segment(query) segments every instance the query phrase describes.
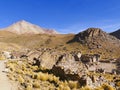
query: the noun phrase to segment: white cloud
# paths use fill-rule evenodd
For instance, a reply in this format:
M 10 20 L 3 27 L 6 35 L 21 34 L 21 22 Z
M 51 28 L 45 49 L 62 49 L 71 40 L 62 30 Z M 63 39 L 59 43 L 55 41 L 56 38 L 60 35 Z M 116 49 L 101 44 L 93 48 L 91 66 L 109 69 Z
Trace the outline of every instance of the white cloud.
M 62 29 L 62 28 L 57 30 L 61 33 L 67 34 L 65 33 L 78 33 L 82 31 L 87 29 L 88 28 L 93 27 L 100 28 L 107 32 L 112 32 L 118 29 L 120 29 L 120 25 L 119 20 L 114 20 L 116 19 L 112 20 L 111 19 L 109 20 L 110 19 L 106 20 L 108 19 L 94 22 L 81 23 L 78 23 L 74 24 Z
M 102 29 L 108 32 L 112 32 L 118 29 L 120 29 L 120 23 L 115 23 L 117 24 L 111 24 L 103 26 L 101 26 Z

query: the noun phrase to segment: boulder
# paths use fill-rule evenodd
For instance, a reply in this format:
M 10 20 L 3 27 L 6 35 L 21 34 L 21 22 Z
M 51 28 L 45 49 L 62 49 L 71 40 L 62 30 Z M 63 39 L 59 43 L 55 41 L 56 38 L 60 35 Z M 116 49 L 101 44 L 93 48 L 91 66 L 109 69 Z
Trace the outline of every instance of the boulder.
M 100 56 L 99 54 L 92 54 L 94 55 L 89 54 L 85 54 L 81 56 L 81 61 L 84 63 L 90 63 L 99 62 Z
M 71 54 L 64 54 L 66 55 L 62 55 L 62 56 L 54 66 L 52 69 L 52 72 L 56 75 L 60 76 L 62 78 L 60 79 L 65 79 L 66 78 L 72 80 L 79 80 L 81 76 L 86 74 L 87 72 L 87 70 L 84 64 L 79 61 L 76 61 L 74 56 Z
M 11 59 L 12 56 L 11 53 L 12 52 L 4 51 L 1 53 L 4 55 L 5 59 Z
M 59 54 L 56 52 L 46 52 L 48 51 L 44 52 L 39 56 L 40 66 L 45 68 L 48 69 L 52 69 L 52 68 L 56 63 L 59 57 Z
M 87 86 L 85 85 L 89 86 L 92 86 L 93 82 L 91 78 L 92 77 L 86 76 L 88 75 L 83 75 L 79 80 L 80 85 L 83 86 Z
M 29 62 L 29 63 L 34 64 L 35 62 L 33 61 L 39 58 L 39 57 L 42 53 L 43 52 L 35 51 L 30 51 L 30 52 L 26 54 L 28 55 L 26 55 Z

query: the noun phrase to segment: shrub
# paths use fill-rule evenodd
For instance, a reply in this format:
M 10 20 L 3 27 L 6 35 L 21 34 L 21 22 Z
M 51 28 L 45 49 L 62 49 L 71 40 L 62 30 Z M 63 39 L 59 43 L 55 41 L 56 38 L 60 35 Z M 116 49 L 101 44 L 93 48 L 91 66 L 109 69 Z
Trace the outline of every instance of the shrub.
M 21 83 L 23 83 L 25 81 L 22 76 L 18 76 L 17 80 Z
M 47 81 L 49 76 L 48 75 L 48 74 L 39 73 L 40 77 L 40 80 L 45 81 Z
M 25 90 L 33 90 L 31 85 L 27 85 L 27 86 Z
M 40 80 L 40 75 L 36 73 L 35 72 L 32 76 L 33 79 L 37 79 Z
M 5 60 L 6 59 L 4 55 L 0 55 L 0 60 Z
M 96 90 L 105 90 L 101 87 L 97 87 L 97 88 L 94 89 Z
M 120 87 L 120 81 L 116 83 L 116 86 Z
M 103 84 L 102 87 L 104 90 L 115 90 L 112 86 L 105 84 Z
M 33 84 L 33 87 L 36 88 L 40 88 L 40 86 L 39 82 L 35 81 Z
M 14 79 L 13 75 L 9 74 L 7 75 L 10 80 L 14 80 Z
M 16 73 L 21 74 L 23 74 L 23 71 L 21 69 L 17 69 Z
M 88 86 L 84 86 L 86 87 L 83 87 L 79 90 L 93 90 Z
M 64 90 L 71 90 L 69 86 L 67 86 L 62 89 Z
M 71 89 L 77 88 L 78 84 L 77 82 L 73 81 L 69 81 L 68 84 Z
M 63 90 L 64 86 L 63 85 L 59 85 L 59 86 L 58 90 Z
M 49 75 L 48 81 L 49 80 L 51 83 L 53 80 L 53 75 Z
M 59 83 L 59 77 L 53 76 L 53 81 L 56 81 L 54 82 Z

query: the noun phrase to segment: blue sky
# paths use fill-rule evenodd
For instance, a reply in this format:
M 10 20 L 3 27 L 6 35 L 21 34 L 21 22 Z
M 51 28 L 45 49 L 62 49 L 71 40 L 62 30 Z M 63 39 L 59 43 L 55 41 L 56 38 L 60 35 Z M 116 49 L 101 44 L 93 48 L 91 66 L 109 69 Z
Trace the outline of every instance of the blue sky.
M 3 28 L 8 26 L 15 22 L 19 21 L 20 20 L 25 20 L 32 23 L 40 26 L 46 28 L 54 29 L 61 33 L 77 33 L 86 29 L 90 27 L 96 27 L 101 28 L 105 31 L 107 32 L 111 32 L 116 30 L 120 28 L 120 0 L 0 0 L 0 28 Z

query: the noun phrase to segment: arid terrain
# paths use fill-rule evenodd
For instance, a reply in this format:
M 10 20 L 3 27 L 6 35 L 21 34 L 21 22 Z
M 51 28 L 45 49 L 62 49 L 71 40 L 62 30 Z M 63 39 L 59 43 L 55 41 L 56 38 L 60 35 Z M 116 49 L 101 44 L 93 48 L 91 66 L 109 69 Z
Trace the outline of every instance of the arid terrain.
M 3 84 L 6 82 L 9 88 L 13 88 L 10 83 L 5 80 L 8 79 L 13 83 L 17 83 L 17 85 L 13 86 L 19 90 L 120 90 L 120 47 L 119 32 L 116 34 L 117 31 L 112 33 L 109 33 L 105 32 L 99 28 L 89 28 L 77 34 L 59 34 L 57 31 L 43 28 L 40 27 L 30 23 L 23 20 L 16 23 L 6 28 L 0 30 L 0 60 L 6 60 L 5 64 L 4 66 L 4 61 L 0 61 L 1 67 L 1 68 L 0 72 L 3 78 L 0 81 L 4 81 Z M 12 90 L 10 89 L 1 89 L 4 90 Z M 4 69 L 4 73 L 3 74 L 2 69 Z

